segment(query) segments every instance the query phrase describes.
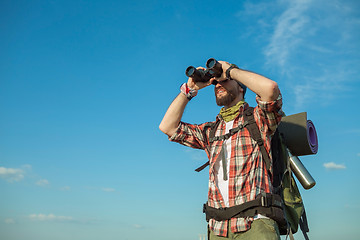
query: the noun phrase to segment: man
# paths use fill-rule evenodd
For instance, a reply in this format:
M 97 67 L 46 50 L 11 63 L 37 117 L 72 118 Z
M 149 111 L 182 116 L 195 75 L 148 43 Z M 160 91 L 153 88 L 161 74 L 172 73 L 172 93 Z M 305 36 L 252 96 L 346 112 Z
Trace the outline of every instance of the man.
M 222 209 L 236 206 L 255 199 L 258 194 L 273 192 L 271 181 L 272 166 L 267 170 L 266 165 L 258 145 L 251 137 L 247 128 L 241 128 L 227 139 L 209 141 L 211 129 L 207 126 L 215 124 L 206 123 L 197 125 L 180 122 L 187 103 L 196 95 L 198 90 L 215 84 L 215 91 L 216 101 L 219 106 L 223 106 L 217 118 L 218 123 L 215 136 L 221 136 L 236 128 L 244 123 L 243 111 L 249 107 L 244 100 L 244 95 L 247 87 L 257 94 L 256 100 L 258 105 L 253 109 L 253 114 L 260 131 L 266 150 L 270 151 L 271 138 L 281 120 L 281 113 L 282 99 L 277 83 L 261 75 L 240 69 L 235 65 L 220 61 L 223 72 L 219 78 L 212 78 L 207 82 L 196 82 L 191 78 L 181 86 L 181 92 L 170 105 L 159 127 L 161 131 L 168 135 L 170 140 L 193 148 L 204 149 L 209 157 L 209 179 L 208 206 L 217 209 Z M 280 239 L 278 227 L 275 221 L 261 214 L 242 218 L 234 218 L 223 220 L 216 220 L 212 218 L 209 221 L 209 239 Z

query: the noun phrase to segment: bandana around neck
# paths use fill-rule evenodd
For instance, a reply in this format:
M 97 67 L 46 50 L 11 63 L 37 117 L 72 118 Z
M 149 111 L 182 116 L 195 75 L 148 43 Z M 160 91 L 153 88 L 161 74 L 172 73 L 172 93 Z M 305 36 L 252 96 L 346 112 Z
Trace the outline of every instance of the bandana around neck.
M 241 100 L 235 105 L 227 109 L 223 108 L 221 108 L 220 113 L 221 117 L 223 118 L 225 122 L 229 122 L 235 119 L 235 118 L 238 114 L 240 109 L 240 107 L 244 105 L 245 101 Z

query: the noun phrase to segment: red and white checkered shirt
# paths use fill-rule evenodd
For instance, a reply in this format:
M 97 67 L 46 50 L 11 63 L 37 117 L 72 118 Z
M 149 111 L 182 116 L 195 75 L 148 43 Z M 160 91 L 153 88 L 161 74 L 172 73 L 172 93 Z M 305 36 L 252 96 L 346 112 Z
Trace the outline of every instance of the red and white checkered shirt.
M 241 204 L 247 201 L 254 200 L 256 196 L 262 192 L 272 192 L 271 177 L 266 169 L 265 163 L 257 143 L 252 139 L 248 130 L 244 128 L 231 136 L 231 151 L 229 171 L 229 207 Z M 219 156 L 222 147 L 223 141 L 219 141 L 209 142 L 210 128 L 206 127 L 207 123 L 197 125 L 181 122 L 175 134 L 168 139 L 190 147 L 205 150 L 210 161 L 209 178 L 208 205 L 215 208 L 226 208 L 225 203 L 216 183 L 214 167 L 215 163 Z M 282 100 L 281 95 L 276 101 L 266 102 L 260 101 L 259 97 L 256 98 L 258 106 L 254 108 L 254 116 L 261 133 L 264 143 L 265 148 L 269 153 L 271 144 L 271 138 L 281 120 L 281 114 Z M 250 228 L 253 218 L 250 217 L 246 218 L 231 218 L 231 232 L 237 232 L 247 231 Z M 210 218 L 209 225 L 210 229 L 217 235 L 226 237 L 228 229 L 228 220 L 224 221 L 217 221 Z M 239 114 L 234 120 L 233 129 L 244 122 L 243 116 L 243 112 L 248 106 L 247 102 L 240 108 Z M 220 136 L 225 134 L 226 124 L 218 114 L 217 119 L 220 123 L 215 133 L 215 136 Z M 269 171 L 272 172 L 272 167 Z

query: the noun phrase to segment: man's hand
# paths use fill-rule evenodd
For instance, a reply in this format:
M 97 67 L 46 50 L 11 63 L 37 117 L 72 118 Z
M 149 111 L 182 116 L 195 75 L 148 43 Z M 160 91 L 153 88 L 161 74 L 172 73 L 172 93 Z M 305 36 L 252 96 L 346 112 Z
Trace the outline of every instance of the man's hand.
M 219 77 L 215 77 L 210 79 L 211 84 L 217 85 L 216 84 L 218 83 L 216 82 L 221 82 L 227 80 L 226 72 L 227 70 L 231 65 L 230 63 L 223 61 L 217 61 L 221 64 L 222 70 L 223 70 L 221 75 Z
M 230 63 L 223 61 L 217 61 L 221 64 L 223 72 L 222 73 L 220 77 L 215 79 L 220 82 L 221 81 L 227 80 L 226 73 L 226 72 L 231 65 Z

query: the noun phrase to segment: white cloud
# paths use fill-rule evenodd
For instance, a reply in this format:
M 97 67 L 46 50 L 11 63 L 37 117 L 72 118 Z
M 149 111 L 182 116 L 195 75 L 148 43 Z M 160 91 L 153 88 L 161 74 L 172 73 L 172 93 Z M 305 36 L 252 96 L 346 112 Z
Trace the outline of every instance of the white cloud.
M 74 220 L 73 217 L 69 216 L 57 216 L 53 214 L 47 214 L 49 215 L 41 214 L 32 214 L 28 216 L 30 220 L 35 221 L 72 221 Z
M 24 170 L 20 169 L 10 168 L 0 167 L 0 178 L 2 178 L 9 182 L 16 182 L 21 181 L 24 177 Z
M 60 189 L 60 190 L 65 191 L 70 191 L 71 189 L 71 187 L 69 186 L 65 186 L 61 188 Z
M 37 176 L 32 173 L 32 166 L 28 164 L 24 164 L 26 165 L 23 165 L 19 168 L 12 168 L 0 167 L 0 178 L 1 178 L 11 183 L 18 182 L 24 180 L 26 176 L 26 178 L 34 179 L 35 178 L 40 179 L 35 182 L 36 185 L 44 187 L 49 185 L 50 184 L 48 180 L 46 179 L 41 179 Z
M 37 181 L 36 184 L 37 185 L 43 187 L 48 186 L 50 184 L 48 180 L 44 179 L 41 179 Z
M 142 225 L 138 224 L 134 224 L 133 227 L 137 229 L 142 229 L 145 227 Z
M 7 220 L 6 218 L 4 222 L 7 224 L 14 224 L 15 222 L 15 220 L 11 218 L 7 218 Z
M 326 169 L 333 170 L 339 170 L 346 169 L 346 166 L 342 164 L 337 164 L 333 162 L 327 162 L 329 163 L 324 163 L 323 165 Z

